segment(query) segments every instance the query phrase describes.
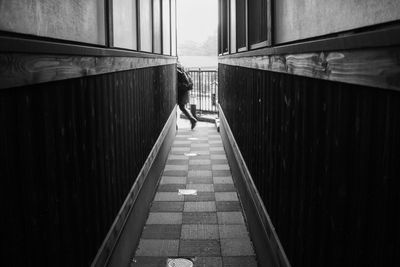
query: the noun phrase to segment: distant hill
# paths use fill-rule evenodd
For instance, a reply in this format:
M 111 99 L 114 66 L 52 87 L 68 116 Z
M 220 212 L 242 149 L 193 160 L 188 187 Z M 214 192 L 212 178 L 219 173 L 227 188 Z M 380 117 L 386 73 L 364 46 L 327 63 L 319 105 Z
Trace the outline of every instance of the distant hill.
M 178 46 L 178 55 L 183 56 L 216 56 L 217 54 L 217 33 L 215 32 L 214 34 L 209 36 L 206 41 L 202 43 L 198 43 L 191 41 L 187 41 L 183 43 L 179 43 Z

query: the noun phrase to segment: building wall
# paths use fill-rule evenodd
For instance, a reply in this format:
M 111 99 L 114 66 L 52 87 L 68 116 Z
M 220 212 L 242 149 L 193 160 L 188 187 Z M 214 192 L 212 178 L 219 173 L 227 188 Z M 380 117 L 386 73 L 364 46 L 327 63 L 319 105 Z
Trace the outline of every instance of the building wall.
M 366 0 L 362 1 L 356 0 L 301 0 L 297 1 L 291 0 L 281 0 L 279 1 L 274 1 L 273 18 L 273 31 L 274 43 L 279 44 L 324 35 L 340 32 L 383 23 L 395 21 L 400 19 L 400 2 L 396 0 Z
M 324 80 L 253 68 L 219 64 L 219 101 L 233 134 L 292 266 L 396 266 L 400 264 L 397 254 L 400 237 L 398 213 L 400 168 L 398 162 L 400 155 L 400 92 Z
M 105 20 L 104 0 L 33 0 L 15 0 L 11 1 L 5 0 L 0 0 L 0 30 L 53 38 L 103 45 L 105 44 Z
M 146 159 L 176 103 L 175 83 L 176 79 L 175 64 L 170 64 L 65 80 L 30 85 L 0 90 L 0 166 L 1 188 L 7 192 L 7 207 L 2 215 L 5 220 L 3 240 L 7 243 L 4 252 L 12 266 L 86 266 L 90 265 Z

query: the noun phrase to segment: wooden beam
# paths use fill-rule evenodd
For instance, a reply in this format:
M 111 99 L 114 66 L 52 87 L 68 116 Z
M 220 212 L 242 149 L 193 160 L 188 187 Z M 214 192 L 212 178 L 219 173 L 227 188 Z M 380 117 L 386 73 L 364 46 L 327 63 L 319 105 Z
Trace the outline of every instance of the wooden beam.
M 321 79 L 348 83 L 387 89 L 400 90 L 400 46 L 386 48 L 350 50 L 342 51 L 320 52 L 299 54 L 271 55 L 247 57 L 229 57 L 219 58 L 219 63 L 224 64 L 271 71 L 291 74 Z
M 176 58 L 172 57 L 168 58 L 128 57 L 96 57 L 78 56 L 56 55 L 34 55 L 14 53 L 4 53 L 0 55 L 0 89 L 54 81 L 115 72 L 141 68 L 172 64 L 176 64 Z

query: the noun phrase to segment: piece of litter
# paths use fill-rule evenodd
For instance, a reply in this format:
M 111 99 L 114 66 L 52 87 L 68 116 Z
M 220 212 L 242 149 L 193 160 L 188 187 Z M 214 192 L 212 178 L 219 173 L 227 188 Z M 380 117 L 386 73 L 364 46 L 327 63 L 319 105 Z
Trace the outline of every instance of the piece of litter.
M 178 189 L 178 195 L 197 195 L 197 190 L 191 189 Z
M 184 153 L 184 155 L 190 157 L 197 156 L 197 153 Z
M 188 259 L 182 258 L 176 258 L 174 259 L 167 259 L 167 267 L 193 267 L 193 262 Z

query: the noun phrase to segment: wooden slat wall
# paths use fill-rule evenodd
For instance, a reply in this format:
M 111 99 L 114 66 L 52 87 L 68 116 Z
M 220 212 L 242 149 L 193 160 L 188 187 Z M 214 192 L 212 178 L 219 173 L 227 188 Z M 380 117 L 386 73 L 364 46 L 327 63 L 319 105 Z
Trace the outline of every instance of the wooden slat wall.
M 175 64 L 153 67 L 16 88 L 0 90 L 0 168 L 1 186 L 6 192 L 8 206 L 2 215 L 5 220 L 3 239 L 6 243 L 4 254 L 16 266 L 88 266 L 93 259 L 135 179 L 176 103 L 175 86 Z
M 219 64 L 219 100 L 233 133 L 290 261 L 293 266 L 398 266 L 400 262 L 398 255 L 400 235 L 399 225 L 400 155 L 400 92 L 334 82 L 287 74 Z

